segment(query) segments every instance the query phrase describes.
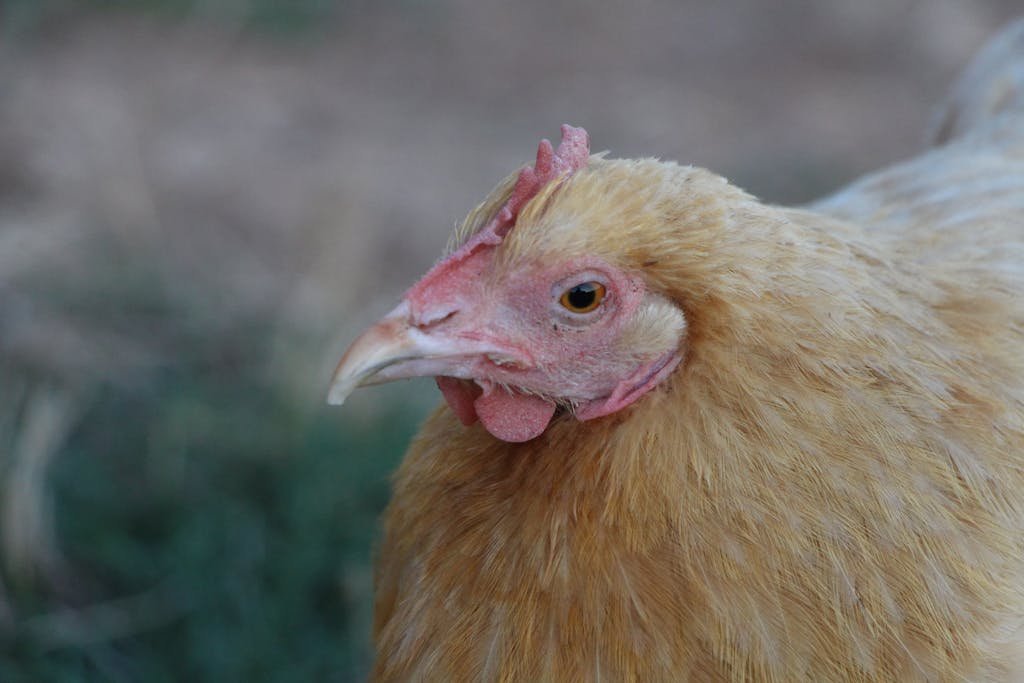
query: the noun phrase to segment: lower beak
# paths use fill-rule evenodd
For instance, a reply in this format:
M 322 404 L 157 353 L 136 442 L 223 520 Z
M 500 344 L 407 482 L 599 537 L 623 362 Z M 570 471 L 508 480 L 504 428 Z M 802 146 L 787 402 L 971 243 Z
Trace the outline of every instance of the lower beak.
M 335 371 L 326 402 L 332 405 L 341 405 L 356 388 L 406 378 L 426 376 L 442 376 L 472 379 L 480 373 L 474 371 L 484 357 L 497 363 L 519 364 L 507 351 L 436 329 L 426 332 L 411 323 L 410 308 L 408 301 L 403 302 L 356 339 L 342 357 Z

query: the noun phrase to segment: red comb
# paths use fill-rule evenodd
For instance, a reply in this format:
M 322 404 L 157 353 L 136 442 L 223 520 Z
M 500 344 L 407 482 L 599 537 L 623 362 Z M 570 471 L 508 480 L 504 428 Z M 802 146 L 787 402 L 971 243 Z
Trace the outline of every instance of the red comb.
M 523 168 L 511 194 L 503 208 L 484 230 L 493 229 L 501 238 L 506 234 L 523 206 L 531 199 L 548 183 L 562 176 L 571 174 L 585 165 L 589 157 L 589 136 L 584 129 L 562 124 L 561 129 L 562 139 L 556 151 L 548 139 L 540 140 L 534 166 Z
M 542 139 L 538 147 L 534 167 L 527 166 L 522 169 L 515 185 L 507 201 L 497 213 L 464 247 L 472 243 L 498 244 L 512 227 L 522 207 L 540 191 L 548 183 L 564 175 L 566 176 L 585 166 L 589 157 L 589 135 L 584 129 L 563 124 L 561 128 L 562 139 L 556 151 L 548 139 Z
M 454 291 L 456 281 L 471 277 L 466 268 L 459 269 L 460 264 L 464 264 L 483 247 L 497 247 L 513 226 L 522 208 L 547 184 L 567 176 L 584 167 L 589 159 L 589 136 L 584 129 L 562 124 L 561 129 L 562 139 L 556 151 L 548 139 L 540 141 L 534 165 L 523 168 L 509 197 L 492 219 L 453 253 L 431 269 L 406 295 L 413 305 L 413 316 L 423 322 L 445 316 L 444 307 L 439 304 L 445 297 L 439 295 L 438 288 Z

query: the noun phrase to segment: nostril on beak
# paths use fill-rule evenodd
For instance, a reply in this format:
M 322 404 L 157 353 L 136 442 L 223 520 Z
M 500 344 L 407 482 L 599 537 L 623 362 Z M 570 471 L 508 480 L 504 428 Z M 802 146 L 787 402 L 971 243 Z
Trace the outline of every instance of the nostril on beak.
M 431 311 L 427 311 L 420 315 L 412 314 L 410 317 L 411 324 L 419 330 L 424 332 L 437 327 L 448 321 L 458 313 L 458 309 L 448 309 L 442 308 Z

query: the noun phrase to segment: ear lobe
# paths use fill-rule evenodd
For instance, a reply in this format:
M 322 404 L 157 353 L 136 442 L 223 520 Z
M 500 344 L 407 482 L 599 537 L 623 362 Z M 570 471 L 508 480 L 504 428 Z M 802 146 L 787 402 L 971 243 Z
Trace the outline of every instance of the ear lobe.
M 624 353 L 633 352 L 639 360 L 659 356 L 670 349 L 679 347 L 686 334 L 688 326 L 685 315 L 681 309 L 663 296 L 653 293 L 648 293 L 632 315 L 628 325 L 623 331 L 617 345 Z

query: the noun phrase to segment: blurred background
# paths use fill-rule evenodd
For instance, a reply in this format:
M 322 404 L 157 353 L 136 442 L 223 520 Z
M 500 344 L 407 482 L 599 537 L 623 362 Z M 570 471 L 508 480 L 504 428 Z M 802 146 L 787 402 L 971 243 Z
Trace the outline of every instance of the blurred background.
M 390 474 L 417 425 L 438 397 L 429 380 L 359 391 L 340 411 L 321 404 L 330 373 L 345 345 L 441 255 L 449 229 L 505 174 L 532 158 L 539 137 L 556 137 L 563 121 L 589 128 L 594 148 L 620 156 L 657 156 L 712 168 L 769 202 L 802 202 L 922 148 L 932 106 L 981 42 L 1020 9 L 1019 0 L 637 2 L 411 0 L 0 0 L 0 681 L 349 681 L 363 678 L 370 658 L 371 554 Z

